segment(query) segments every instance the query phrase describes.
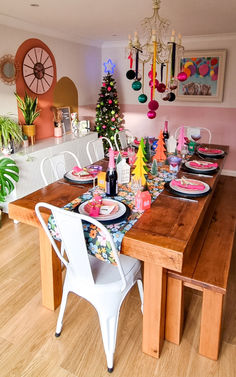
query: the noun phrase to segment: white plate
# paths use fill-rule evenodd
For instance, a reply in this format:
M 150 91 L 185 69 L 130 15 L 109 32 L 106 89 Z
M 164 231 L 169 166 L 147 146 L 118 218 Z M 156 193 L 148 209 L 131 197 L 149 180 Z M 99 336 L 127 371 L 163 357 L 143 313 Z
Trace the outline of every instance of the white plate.
M 186 163 L 185 161 L 185 166 L 189 169 L 197 171 L 204 172 L 213 171 L 217 169 L 217 167 L 206 168 L 202 167 L 194 167 L 190 165 L 190 162 L 192 161 L 187 161 Z M 205 164 L 212 164 L 212 162 L 203 161 L 199 161 L 195 160 L 197 161 L 194 160 L 194 161 L 204 165 Z
M 68 181 L 72 181 L 80 184 L 83 183 L 89 183 L 93 182 L 93 180 L 97 177 L 93 177 L 90 175 L 86 176 L 86 174 L 82 180 L 80 176 L 77 176 L 73 174 L 72 175 L 73 171 L 74 170 L 70 171 L 66 173 L 65 172 L 64 178 L 70 180 Z
M 202 155 L 212 157 L 222 156 L 224 153 L 224 151 L 217 148 L 209 148 L 209 150 L 213 149 L 217 149 L 221 152 L 219 153 L 210 153 L 206 150 L 207 151 L 199 151 L 199 149 L 197 149 L 197 152 Z
M 210 190 L 210 186 L 206 183 L 205 182 L 193 179 L 184 179 L 187 181 L 192 182 L 196 184 L 202 184 L 206 187 L 203 190 L 189 189 L 176 186 L 172 184 L 172 180 L 169 185 L 171 189 L 177 192 L 185 194 L 202 194 L 207 192 Z M 175 179 L 178 181 L 180 181 L 180 179 Z
M 94 219 L 101 220 L 111 220 L 116 219 L 122 216 L 123 216 L 126 211 L 126 206 L 122 203 L 116 200 L 112 199 L 104 199 L 104 203 L 105 205 L 108 201 L 110 204 L 111 205 L 118 205 L 119 207 L 118 211 L 114 213 L 112 213 L 108 215 L 100 215 L 97 217 L 93 217 Z M 89 214 L 85 207 L 88 203 L 92 201 L 93 200 L 90 200 L 86 201 L 79 206 L 78 211 L 81 215 L 82 214 L 89 216 Z

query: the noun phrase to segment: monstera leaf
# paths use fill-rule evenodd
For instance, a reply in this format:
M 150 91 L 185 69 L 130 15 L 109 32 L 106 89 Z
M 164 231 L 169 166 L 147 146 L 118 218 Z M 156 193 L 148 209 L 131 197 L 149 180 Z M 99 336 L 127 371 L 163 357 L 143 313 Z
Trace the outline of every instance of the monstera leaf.
M 9 158 L 1 158 L 0 161 L 0 202 L 4 202 L 7 195 L 8 195 L 14 190 L 15 186 L 14 182 L 18 182 L 19 178 L 19 169 L 16 165 L 15 161 Z

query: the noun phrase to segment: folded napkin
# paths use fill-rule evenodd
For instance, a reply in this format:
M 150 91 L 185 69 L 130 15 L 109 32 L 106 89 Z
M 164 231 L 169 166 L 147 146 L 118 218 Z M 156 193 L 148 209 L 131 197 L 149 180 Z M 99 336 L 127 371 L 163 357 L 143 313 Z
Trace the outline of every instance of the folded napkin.
M 201 162 L 195 161 L 190 161 L 189 165 L 192 167 L 201 168 L 217 168 L 218 166 L 218 164 L 216 163 Z
M 172 180 L 171 183 L 174 187 L 175 186 L 186 189 L 197 190 L 203 190 L 205 189 L 205 185 L 201 183 L 195 183 L 190 180 L 184 179 L 180 180 Z
M 218 154 L 222 153 L 222 150 L 216 149 L 214 149 L 202 148 L 201 147 L 199 148 L 198 149 L 199 152 L 203 152 L 213 154 Z

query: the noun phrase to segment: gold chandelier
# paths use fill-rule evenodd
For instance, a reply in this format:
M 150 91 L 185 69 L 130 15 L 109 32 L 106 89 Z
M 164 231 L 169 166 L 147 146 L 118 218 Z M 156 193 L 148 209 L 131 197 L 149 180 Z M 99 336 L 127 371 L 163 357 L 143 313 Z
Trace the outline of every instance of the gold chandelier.
M 132 88 L 139 91 L 142 87 L 142 94 L 138 97 L 139 102 L 143 103 L 147 101 L 147 97 L 144 93 L 144 67 L 146 63 L 151 62 L 151 69 L 148 75 L 151 80 L 149 84 L 151 87 L 151 101 L 155 101 L 155 107 L 153 102 L 149 107 L 148 117 L 152 119 L 156 116 L 155 111 L 159 107 L 159 103 L 155 99 L 155 88 L 157 92 L 162 93 L 162 99 L 172 102 L 175 98 L 174 90 L 178 87 L 178 81 L 175 75 L 176 58 L 183 55 L 184 48 L 182 45 L 182 39 L 179 33 L 177 39 L 175 31 L 173 30 L 168 42 L 167 37 L 170 24 L 169 20 L 161 17 L 159 14 L 161 0 L 153 0 L 153 13 L 151 17 L 146 17 L 141 21 L 139 33 L 135 31 L 133 40 L 129 35 L 128 51 L 130 63 L 130 69 L 126 75 L 128 79 L 133 80 Z M 139 72 L 139 66 L 140 62 L 142 66 L 142 72 Z M 156 78 L 157 74 L 157 70 L 159 72 L 158 79 Z M 133 69 L 133 64 L 135 65 L 135 69 Z M 184 75 L 181 80 L 183 82 Z

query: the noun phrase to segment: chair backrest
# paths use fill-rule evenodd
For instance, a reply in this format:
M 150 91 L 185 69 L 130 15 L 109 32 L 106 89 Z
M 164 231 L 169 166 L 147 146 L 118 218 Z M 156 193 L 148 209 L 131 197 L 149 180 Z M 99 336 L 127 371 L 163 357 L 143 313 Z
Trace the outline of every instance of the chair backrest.
M 109 145 L 109 146 L 112 150 L 113 148 L 111 141 L 108 138 L 104 137 L 99 137 L 98 139 L 94 140 L 92 140 L 87 143 L 86 150 L 89 160 L 91 164 L 98 161 L 103 159 L 104 157 L 104 151 L 103 140 L 106 140 Z
M 201 139 L 200 142 L 206 142 L 211 145 L 211 141 L 212 137 L 211 132 L 208 128 L 202 127 L 195 127 L 183 126 L 185 130 L 185 134 L 190 140 L 194 140 L 192 139 L 192 135 L 196 135 L 199 134 L 201 135 Z M 175 134 L 175 139 L 177 140 L 179 135 L 180 129 L 183 127 L 180 127 L 176 129 Z M 205 137 L 205 141 L 204 139 Z
M 71 169 L 75 166 L 77 166 L 81 167 L 81 166 L 78 159 L 75 154 L 69 151 L 64 151 L 59 153 L 52 156 L 46 157 L 41 161 L 40 168 L 41 175 L 46 186 L 47 185 L 63 177 L 66 172 L 66 155 L 70 160 Z
M 90 262 L 87 250 L 86 241 L 84 235 L 82 220 L 87 222 L 96 226 L 101 230 L 102 234 L 110 243 L 112 250 L 122 282 L 122 290 L 126 287 L 126 282 L 123 270 L 121 266 L 119 258 L 112 236 L 102 223 L 88 216 L 68 211 L 46 203 L 41 202 L 36 204 L 35 208 L 36 214 L 54 249 L 59 259 L 64 263 L 67 268 L 70 267 L 74 274 L 85 280 L 85 284 L 94 284 L 94 280 L 90 264 Z M 42 214 L 46 212 L 44 209 L 49 209 L 55 220 L 59 233 L 67 254 L 68 261 L 63 257 L 52 236 Z M 107 262 L 98 261 L 102 264 Z
M 120 150 L 118 143 L 117 138 L 119 138 L 119 140 L 121 147 L 122 150 L 126 149 L 128 147 L 128 143 L 126 133 L 125 131 L 121 131 L 117 132 L 114 136 L 114 140 L 117 151 L 121 151 Z

